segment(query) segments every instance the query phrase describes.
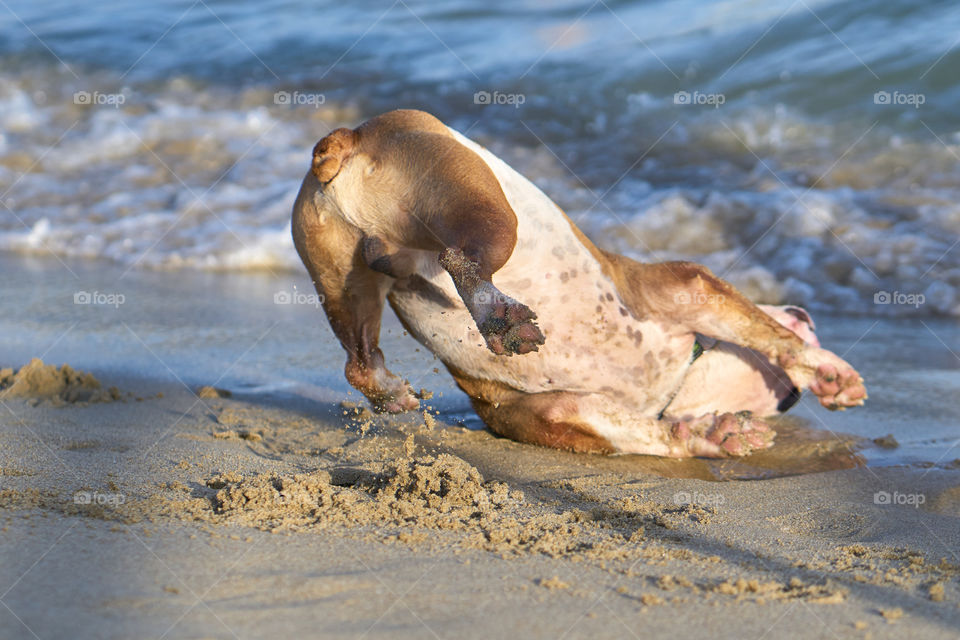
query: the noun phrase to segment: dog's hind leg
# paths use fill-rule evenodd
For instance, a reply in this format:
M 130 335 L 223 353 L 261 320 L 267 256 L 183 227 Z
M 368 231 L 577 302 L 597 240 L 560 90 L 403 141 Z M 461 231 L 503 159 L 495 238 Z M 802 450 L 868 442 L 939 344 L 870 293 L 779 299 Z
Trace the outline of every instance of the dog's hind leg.
M 450 274 L 457 291 L 477 325 L 490 350 L 499 355 L 521 354 L 536 351 L 545 340 L 535 322 L 536 314 L 524 304 L 502 293 L 492 282 L 492 273 L 501 267 L 503 262 L 496 255 L 510 252 L 496 252 L 497 245 L 509 240 L 498 234 L 460 238 L 450 233 L 449 247 L 438 252 L 440 265 Z M 362 240 L 362 255 L 366 264 L 373 270 L 396 279 L 406 278 L 415 273 L 418 250 L 399 246 L 376 236 L 365 235 Z
M 536 351 L 546 340 L 535 322 L 537 316 L 529 307 L 502 292 L 493 285 L 490 275 L 490 269 L 481 262 L 471 258 L 469 250 L 454 247 L 443 250 L 439 256 L 440 264 L 451 276 L 461 298 L 474 319 L 490 350 L 497 355 L 523 354 Z
M 378 343 L 384 299 L 393 282 L 391 277 L 370 268 L 365 260 L 363 237 L 360 231 L 331 215 L 319 216 L 305 187 L 301 192 L 294 207 L 292 230 L 295 246 L 313 281 L 332 329 L 347 353 L 345 375 L 350 384 L 363 393 L 377 411 L 400 412 L 418 408 L 419 404 L 408 383 L 388 370 Z
M 456 140 L 450 130 L 434 117 L 421 112 L 399 110 L 374 118 L 354 130 L 337 129 L 316 144 L 311 173 L 320 184 L 331 213 L 342 217 L 364 234 L 364 256 L 373 270 L 399 278 L 404 277 L 403 256 L 412 251 L 436 253 L 441 267 L 446 270 L 491 351 L 499 355 L 521 354 L 536 350 L 545 340 L 535 322 L 535 313 L 522 303 L 499 292 L 491 278 L 509 260 L 517 241 L 517 218 L 494 172 L 478 154 Z

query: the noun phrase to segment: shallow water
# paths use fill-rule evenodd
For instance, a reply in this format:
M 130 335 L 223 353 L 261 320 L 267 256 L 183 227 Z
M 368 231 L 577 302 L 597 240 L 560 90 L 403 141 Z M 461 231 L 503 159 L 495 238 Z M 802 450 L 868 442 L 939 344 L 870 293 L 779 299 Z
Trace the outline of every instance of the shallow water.
M 960 314 L 960 138 L 957 115 L 960 14 L 951 2 L 730 1 L 490 2 L 300 3 L 287 0 L 256 2 L 105 2 L 79 7 L 64 1 L 10 0 L 0 11 L 0 196 L 0 251 L 104 259 L 132 268 L 293 271 L 299 268 L 287 230 L 291 205 L 314 142 L 336 125 L 353 125 L 378 112 L 401 106 L 424 108 L 492 148 L 542 187 L 602 246 L 645 259 L 689 258 L 706 263 L 760 301 L 799 303 L 821 311 L 912 317 Z M 477 104 L 476 93 L 490 93 L 490 104 Z
M 189 272 L 174 279 L 167 274 L 143 270 L 128 271 L 110 262 L 0 257 L 0 271 L 6 275 L 4 316 L 0 317 L 0 366 L 19 366 L 34 357 L 95 372 L 106 384 L 123 383 L 124 377 L 148 378 L 186 386 L 217 385 L 256 402 L 303 407 L 363 397 L 352 391 L 341 374 L 345 358 L 321 311 L 293 293 L 305 293 L 310 283 L 305 275 Z M 904 464 L 942 468 L 958 464 L 960 408 L 953 400 L 960 392 L 959 362 L 946 346 L 960 340 L 960 331 L 954 322 L 941 319 L 871 319 L 819 315 L 817 319 L 819 339 L 865 373 L 870 397 L 865 407 L 843 412 L 828 412 L 806 395 L 778 426 L 777 447 L 742 461 L 668 461 L 645 457 L 584 458 L 584 463 L 601 469 L 642 467 L 663 475 L 712 478 L 765 477 L 856 466 Z M 441 364 L 402 331 L 397 320 L 387 312 L 381 344 L 389 367 L 414 385 L 435 392 L 431 404 L 445 422 L 483 429 L 464 394 L 457 390 Z M 892 434 L 900 446 L 889 450 L 872 444 L 871 439 Z M 284 293 L 301 303 L 277 304 L 274 296 Z M 74 304 L 75 294 L 90 293 L 91 304 Z

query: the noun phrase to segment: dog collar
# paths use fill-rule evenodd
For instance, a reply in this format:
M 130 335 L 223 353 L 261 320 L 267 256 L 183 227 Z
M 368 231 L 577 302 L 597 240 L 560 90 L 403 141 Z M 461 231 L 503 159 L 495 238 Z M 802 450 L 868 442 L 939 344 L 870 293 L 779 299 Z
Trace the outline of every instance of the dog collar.
M 695 340 L 693 346 L 690 360 L 688 366 L 690 366 L 704 353 L 705 349 L 699 340 Z M 670 396 L 666 404 L 658 414 L 658 419 L 663 419 L 664 414 L 669 407 L 682 386 L 684 379 L 685 381 L 686 374 L 685 374 L 677 388 Z
M 690 362 L 691 364 L 695 361 L 702 355 L 704 351 L 703 347 L 699 341 L 695 340 L 692 351 L 692 356 Z

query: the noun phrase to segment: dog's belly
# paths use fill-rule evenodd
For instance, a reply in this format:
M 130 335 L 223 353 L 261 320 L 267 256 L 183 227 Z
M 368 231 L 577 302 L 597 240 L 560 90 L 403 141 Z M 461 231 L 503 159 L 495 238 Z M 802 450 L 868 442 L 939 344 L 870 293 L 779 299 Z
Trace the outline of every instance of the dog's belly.
M 458 140 L 480 155 L 493 170 L 518 218 L 518 242 L 510 259 L 494 276 L 495 285 L 506 294 L 528 305 L 535 312 L 547 342 L 535 353 L 505 357 L 488 351 L 475 323 L 458 296 L 449 275 L 440 268 L 433 254 L 423 253 L 417 257 L 416 275 L 397 282 L 390 295 L 391 305 L 414 336 L 444 362 L 462 374 L 478 380 L 496 381 L 528 393 L 560 390 L 604 393 L 627 407 L 656 414 L 680 386 L 691 359 L 694 336 L 653 321 L 634 318 L 620 300 L 618 292 L 591 252 L 578 240 L 565 216 L 539 189 L 486 150 L 457 134 Z
M 506 293 L 523 301 L 538 313 L 538 321 L 547 341 L 538 352 L 507 357 L 494 355 L 487 348 L 471 316 L 456 296 L 456 290 L 441 290 L 442 283 L 431 280 L 426 282 L 415 279 L 397 283 L 390 295 L 391 305 L 414 337 L 458 373 L 477 380 L 495 381 L 527 393 L 563 390 L 606 394 L 625 406 L 654 415 L 662 409 L 681 384 L 690 362 L 694 337 L 689 335 L 672 335 L 661 325 L 621 316 L 615 309 L 597 313 L 597 297 L 592 302 L 580 291 L 542 286 L 524 296 L 523 288 L 505 280 L 497 283 Z M 450 277 L 443 272 L 440 279 Z

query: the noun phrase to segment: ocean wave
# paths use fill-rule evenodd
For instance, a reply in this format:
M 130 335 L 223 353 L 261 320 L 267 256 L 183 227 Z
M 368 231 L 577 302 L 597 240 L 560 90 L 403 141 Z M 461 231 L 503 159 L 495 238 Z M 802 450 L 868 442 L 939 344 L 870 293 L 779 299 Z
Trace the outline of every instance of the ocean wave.
M 960 315 L 960 196 L 956 170 L 960 149 L 952 136 L 927 140 L 901 136 L 884 127 L 855 127 L 813 119 L 785 107 L 769 110 L 747 107 L 687 117 L 674 125 L 662 102 L 642 95 L 595 117 L 579 136 L 551 128 L 556 116 L 542 115 L 519 123 L 506 117 L 474 125 L 467 134 L 486 144 L 553 197 L 599 245 L 644 260 L 688 259 L 703 262 L 760 302 L 804 304 L 813 308 L 856 313 Z M 111 260 L 132 268 L 234 270 L 301 270 L 289 233 L 290 211 L 315 141 L 337 126 L 352 126 L 373 113 L 332 100 L 306 108 L 275 103 L 272 85 L 230 89 L 179 76 L 160 83 L 125 84 L 109 73 L 74 79 L 58 68 L 40 67 L 0 79 L 0 193 L 7 212 L 0 218 L 0 250 Z M 125 98 L 121 104 L 77 104 L 73 94 L 92 83 Z M 438 98 L 439 112 L 454 112 L 457 107 Z

